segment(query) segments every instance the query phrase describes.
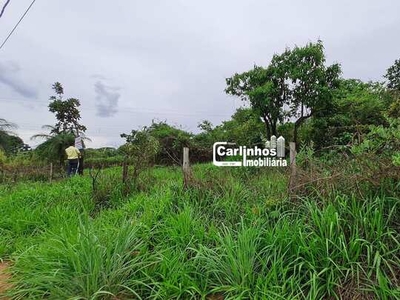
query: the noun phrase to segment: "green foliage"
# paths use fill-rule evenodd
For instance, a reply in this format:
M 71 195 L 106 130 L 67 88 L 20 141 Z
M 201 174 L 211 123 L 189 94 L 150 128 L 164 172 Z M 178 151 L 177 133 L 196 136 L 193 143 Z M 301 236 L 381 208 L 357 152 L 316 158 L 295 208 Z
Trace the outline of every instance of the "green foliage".
M 394 118 L 400 118 L 400 97 L 397 97 L 399 98 L 391 103 L 389 108 L 387 112 L 389 117 Z
M 35 134 L 31 139 L 45 139 L 46 141 L 38 146 L 36 151 L 41 158 L 46 161 L 57 162 L 61 165 L 63 164 L 65 156 L 65 149 L 74 143 L 75 136 L 83 136 L 84 139 L 89 139 L 83 135 L 87 128 L 79 123 L 81 118 L 79 109 L 80 103 L 79 99 L 71 98 L 63 101 L 63 95 L 64 91 L 61 83 L 57 82 L 52 87 L 56 94 L 56 96 L 50 96 L 49 111 L 55 114 L 57 122 L 55 126 L 45 125 L 41 128 L 51 131 L 48 133 Z
M 10 154 L 14 154 L 18 152 L 19 151 L 23 151 L 25 145 L 23 141 L 20 137 L 0 131 L 0 147 L 3 148 L 6 153 Z
M 56 82 L 52 87 L 56 94 L 56 96 L 51 96 L 50 98 L 49 111 L 55 114 L 57 121 L 56 125 L 51 133 L 59 134 L 60 133 L 72 133 L 78 135 L 82 132 L 86 132 L 86 127 L 78 122 L 81 118 L 79 108 L 80 104 L 79 100 L 75 98 L 71 98 L 64 100 L 62 99 L 64 92 L 61 83 Z
M 265 136 L 264 131 L 264 126 L 258 115 L 250 108 L 240 108 L 236 110 L 230 121 L 225 121 L 220 125 L 213 128 L 211 123 L 208 122 L 208 127 L 203 127 L 204 123 L 199 125 L 200 129 L 204 130 L 195 136 L 194 135 L 193 141 L 202 147 L 206 147 L 210 149 L 215 142 L 222 141 L 234 142 L 238 145 L 245 145 L 250 146 L 262 143 L 263 137 Z
M 242 299 L 319 299 L 347 297 L 365 299 L 396 299 L 400 296 L 397 283 L 400 247 L 400 235 L 397 222 L 400 205 L 398 197 L 373 197 L 357 198 L 351 195 L 333 194 L 326 198 L 309 197 L 292 204 L 284 200 L 287 184 L 286 175 L 269 171 L 244 174 L 234 169 L 217 168 L 210 165 L 195 165 L 192 170 L 201 181 L 214 183 L 209 188 L 181 190 L 181 171 L 176 168 L 158 168 L 151 171 L 157 184 L 146 192 L 131 195 L 111 208 L 92 216 L 93 204 L 90 197 L 90 178 L 78 177 L 54 183 L 20 184 L 10 189 L 0 185 L 0 236 L 0 258 L 12 258 L 13 288 L 9 295 L 19 299 L 205 299 L 209 298 Z M 120 174 L 120 169 L 104 170 L 109 176 Z M 312 154 L 303 153 L 305 158 Z
M 7 121 L 7 120 L 0 118 L 0 132 L 11 134 L 10 133 L 12 134 L 12 130 L 17 128 L 17 125 L 13 123 Z
M 278 132 L 278 136 L 282 136 L 284 137 L 286 141 L 292 141 L 293 139 L 294 123 L 290 122 L 285 122 L 287 123 L 281 124 L 279 125 L 277 130 Z
M 102 148 L 95 148 L 97 149 L 89 148 L 85 149 L 85 154 L 86 158 L 107 158 L 114 157 L 120 155 L 120 154 L 117 149 L 110 147 L 104 147 Z
M 115 148 L 107 147 L 103 147 L 105 148 L 100 148 L 96 149 L 88 148 L 84 150 L 85 164 L 86 168 L 97 168 L 104 167 L 121 166 L 123 162 L 124 158 L 123 154 Z
M 336 64 L 329 66 L 325 66 L 325 56 L 322 42 L 318 41 L 316 44 L 310 43 L 304 47 L 295 47 L 291 52 L 289 59 L 291 68 L 289 77 L 291 81 L 290 93 L 292 96 L 290 103 L 291 116 L 296 118 L 294 129 L 294 135 L 293 139 L 297 144 L 297 130 L 307 119 L 314 115 L 321 115 L 331 111 L 332 107 L 332 98 L 339 84 L 339 77 L 341 73 L 340 65 Z
M 61 133 L 51 137 L 43 143 L 38 146 L 35 151 L 39 156 L 42 160 L 53 162 L 58 162 L 59 164 L 63 164 L 65 159 L 65 149 L 69 147 L 70 145 L 74 143 L 75 138 L 73 134 L 69 133 Z
M 171 164 L 169 163 L 180 164 L 181 159 L 183 147 L 194 146 L 191 142 L 192 134 L 183 130 L 170 125 L 165 122 L 157 122 L 159 123 L 153 121 L 149 128 L 149 132 L 150 136 L 154 137 L 158 141 L 160 148 L 156 158 L 157 163 L 164 164 Z
M 121 138 L 122 137 L 126 139 L 126 144 L 120 147 L 120 151 L 125 155 L 129 164 L 133 165 L 134 171 L 132 175 L 133 179 L 134 185 L 136 185 L 140 174 L 141 173 L 152 165 L 156 156 L 160 149 L 160 145 L 158 140 L 152 136 L 150 128 L 145 127 L 140 130 L 132 130 L 131 134 L 121 134 Z
M 264 139 L 264 130 L 262 121 L 259 117 L 253 110 L 244 108 L 238 108 L 233 116 L 231 120 L 223 122 L 219 129 L 226 137 L 223 141 L 234 142 L 239 145 L 245 145 L 252 146 L 256 144 L 260 144 Z
M 395 91 L 400 92 L 400 59 L 397 59 L 391 67 L 389 67 L 385 76 L 385 77 L 388 81 L 387 84 L 388 88 Z
M 235 75 L 226 79 L 227 87 L 225 91 L 231 95 L 238 96 L 243 100 L 248 101 L 253 109 L 263 120 L 266 128 L 266 135 L 268 139 L 273 135 L 277 135 L 277 126 L 287 118 L 295 118 L 293 138 L 297 142 L 297 130 L 304 121 L 313 115 L 321 114 L 331 109 L 331 104 L 334 91 L 337 89 L 341 70 L 338 64 L 325 67 L 325 56 L 322 41 L 315 43 L 310 43 L 303 47 L 296 47 L 292 49 L 287 49 L 280 55 L 275 54 L 267 68 L 256 66 L 250 71 Z
M 141 130 L 132 130 L 131 134 L 121 134 L 121 137 L 124 137 L 126 140 L 126 144 L 121 147 L 121 151 L 131 159 L 133 159 L 139 164 L 148 164 L 152 161 L 159 150 L 159 144 L 156 138 L 150 134 L 150 128 L 145 127 Z
M 287 86 L 285 80 L 286 76 L 285 65 L 280 65 L 276 66 L 271 64 L 267 69 L 256 65 L 252 70 L 240 74 L 236 74 L 230 78 L 226 79 L 227 86 L 226 93 L 231 95 L 238 96 L 244 101 L 248 101 L 255 112 L 264 120 L 266 136 L 269 139 L 272 135 L 276 135 L 276 130 L 278 122 L 282 122 L 285 116 L 283 106 L 288 103 Z M 281 56 L 275 55 L 273 59 L 275 61 L 279 61 L 282 56 L 286 56 L 286 52 Z
M 102 156 L 96 157 L 85 157 L 85 164 L 86 168 L 97 168 L 106 167 L 121 166 L 124 160 L 124 156 L 122 155 L 115 155 L 117 156 L 105 157 L 100 157 Z
M 0 150 L 0 170 L 2 170 L 6 162 L 7 158 L 6 154 L 5 153 L 1 148 Z
M 389 126 L 385 127 L 381 125 L 377 126 L 370 126 L 370 130 L 368 134 L 366 134 L 361 143 L 354 145 L 351 149 L 353 154 L 360 155 L 373 154 L 379 157 L 391 157 L 394 163 L 398 162 L 398 157 L 400 149 L 400 122 L 395 119 L 389 119 Z
M 137 295 L 144 289 L 148 289 L 146 282 L 150 282 L 142 270 L 149 266 L 151 255 L 143 254 L 143 243 L 137 238 L 137 228 L 128 221 L 123 222 L 117 227 L 113 224 L 104 224 L 103 228 L 96 228 L 88 220 L 82 220 L 78 227 L 65 223 L 63 227 L 59 229 L 57 233 L 49 233 L 44 236 L 43 243 L 28 251 L 17 261 L 22 272 L 18 275 L 22 278 L 28 275 L 27 279 L 19 283 L 20 295 L 31 299 L 41 298 L 46 295 L 50 295 L 52 299 L 67 299 L 76 297 L 90 299 L 100 299 L 109 298 L 113 295 L 120 297 L 123 295 L 133 297 Z M 56 269 L 63 270 L 64 276 L 58 276 L 53 273 Z M 31 261 L 44 261 L 48 262 L 35 267 Z M 40 276 L 29 276 L 35 274 Z M 31 289 L 36 286 L 40 288 Z
M 0 149 L 2 149 L 8 154 L 16 153 L 21 150 L 28 150 L 29 146 L 25 145 L 21 138 L 18 137 L 13 131 L 15 128 L 16 130 L 18 126 L 15 124 L 7 121 L 7 120 L 0 118 Z
M 385 116 L 385 93 L 382 89 L 382 85 L 378 83 L 365 83 L 359 80 L 348 79 L 346 80 L 341 80 L 339 88 L 336 92 L 333 101 L 332 111 L 313 117 L 310 124 L 312 128 L 310 132 L 309 138 L 313 140 L 317 149 L 332 146 L 351 145 L 360 141 L 363 135 L 367 133 L 369 129 L 369 125 L 383 125 L 387 124 Z

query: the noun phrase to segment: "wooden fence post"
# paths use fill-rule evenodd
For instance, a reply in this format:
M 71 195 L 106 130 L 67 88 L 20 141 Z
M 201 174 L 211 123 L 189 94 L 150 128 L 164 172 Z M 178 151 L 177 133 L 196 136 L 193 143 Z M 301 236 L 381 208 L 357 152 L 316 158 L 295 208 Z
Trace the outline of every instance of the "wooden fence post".
M 128 172 L 128 164 L 127 159 L 125 156 L 123 163 L 122 178 L 122 182 L 125 184 L 127 180 Z
M 189 157 L 189 149 L 188 147 L 184 147 L 183 150 L 183 166 L 182 164 L 183 170 L 184 184 L 184 188 L 187 188 L 189 182 L 191 177 L 191 173 Z
M 294 142 L 290 142 L 289 144 L 290 154 L 290 176 L 289 189 L 289 193 L 292 194 L 295 188 L 297 183 L 296 181 L 297 177 L 296 160 L 296 156 L 297 154 L 296 149 L 296 145 Z

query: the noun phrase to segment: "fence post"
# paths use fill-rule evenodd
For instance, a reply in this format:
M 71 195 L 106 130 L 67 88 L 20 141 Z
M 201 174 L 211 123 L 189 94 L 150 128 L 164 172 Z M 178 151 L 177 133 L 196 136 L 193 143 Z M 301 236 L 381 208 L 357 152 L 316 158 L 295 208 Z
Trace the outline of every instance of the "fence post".
M 296 145 L 294 142 L 290 142 L 289 144 L 290 154 L 290 176 L 289 189 L 289 193 L 292 194 L 295 188 L 296 184 L 297 173 L 296 164 L 296 156 L 297 154 L 296 149 Z
M 51 183 L 53 179 L 53 164 L 51 161 L 50 165 L 49 178 L 49 182 Z
M 125 157 L 123 162 L 122 175 L 122 182 L 125 184 L 127 180 L 128 172 L 128 167 L 127 158 Z
M 183 150 L 183 165 L 182 165 L 184 181 L 184 188 L 187 188 L 189 182 L 191 177 L 191 173 L 189 157 L 189 149 L 188 147 L 184 147 Z

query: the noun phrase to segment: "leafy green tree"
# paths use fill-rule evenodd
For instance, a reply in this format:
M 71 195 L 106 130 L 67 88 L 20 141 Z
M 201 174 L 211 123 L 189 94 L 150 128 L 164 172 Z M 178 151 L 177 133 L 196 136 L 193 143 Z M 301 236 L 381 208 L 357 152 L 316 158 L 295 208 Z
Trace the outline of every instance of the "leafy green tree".
M 134 166 L 133 177 L 133 181 L 135 186 L 136 186 L 139 175 L 147 168 L 151 166 L 160 148 L 160 145 L 157 139 L 150 134 L 150 130 L 148 127 L 144 127 L 140 130 L 132 130 L 130 134 L 121 134 L 121 138 L 122 137 L 126 139 L 126 143 L 120 147 L 120 151 L 124 153 L 130 164 Z
M 20 151 L 25 151 L 29 150 L 30 147 L 28 145 L 24 144 L 23 140 L 19 137 L 15 135 L 2 132 L 0 132 L 0 146 L 6 153 L 7 154 L 14 154 Z
M 332 104 L 332 109 L 328 113 L 316 115 L 312 118 L 310 124 L 311 128 L 309 132 L 310 139 L 314 142 L 317 149 L 336 145 L 336 146 L 352 144 L 361 140 L 363 135 L 369 131 L 370 125 L 386 125 L 385 112 L 386 107 L 385 100 L 385 95 L 380 83 L 365 83 L 356 79 L 340 79 L 339 86 L 333 97 Z
M 215 142 L 222 141 L 232 142 L 238 145 L 243 145 L 250 146 L 263 143 L 265 132 L 265 128 L 263 123 L 259 116 L 250 108 L 238 108 L 230 120 L 222 122 L 220 125 L 213 127 L 209 121 L 204 121 L 197 126 L 203 131 L 193 137 L 193 143 L 203 148 L 212 149 L 212 146 Z
M 265 136 L 263 123 L 256 113 L 252 109 L 246 108 L 238 108 L 230 120 L 223 122 L 221 126 L 219 126 L 217 130 L 222 131 L 220 135 L 225 135 L 225 140 L 230 142 L 234 142 L 239 145 L 243 145 L 252 146 L 263 142 L 263 137 Z
M 382 159 L 390 160 L 394 166 L 400 166 L 400 123 L 398 119 L 389 119 L 388 120 L 389 126 L 375 125 L 370 125 L 369 131 L 364 137 L 361 143 L 356 144 L 352 146 L 351 151 L 354 155 L 358 156 L 365 159 L 366 155 L 372 155 L 375 159 L 378 157 Z
M 17 125 L 13 123 L 7 121 L 7 120 L 0 118 L 0 132 L 9 133 L 13 133 L 12 130 L 17 128 Z
M 287 71 L 286 64 L 289 51 L 287 51 L 281 55 L 274 55 L 270 65 L 266 68 L 256 66 L 251 70 L 240 74 L 236 74 L 230 78 L 226 78 L 227 87 L 224 91 L 228 94 L 240 97 L 244 101 L 249 102 L 252 108 L 264 122 L 266 135 L 268 139 L 273 135 L 277 135 L 277 123 L 283 121 L 285 116 L 284 105 L 289 103 L 289 93 L 287 80 Z
M 168 124 L 164 121 L 156 122 L 153 120 L 151 125 L 149 127 L 145 127 L 146 132 L 153 138 L 157 139 L 159 146 L 159 151 L 158 151 L 155 159 L 157 163 L 162 164 L 176 164 L 180 165 L 182 158 L 183 147 L 190 147 L 194 152 L 194 145 L 192 141 L 193 134 L 190 133 L 184 130 Z M 133 130 L 129 135 L 123 134 L 120 136 L 129 139 L 135 135 L 137 131 Z
M 57 133 L 58 131 L 55 126 L 45 125 L 41 127 L 50 133 L 40 133 L 35 135 L 31 137 L 31 140 L 41 139 L 45 141 L 38 146 L 35 151 L 36 151 L 40 158 L 46 160 L 46 161 L 57 162 L 61 165 L 64 163 L 65 155 L 65 149 L 73 143 L 75 139 L 75 135 L 70 132 L 65 132 Z M 91 141 L 90 139 L 81 134 L 83 139 Z
M 384 76 L 387 80 L 387 86 L 390 90 L 394 90 L 398 92 L 400 92 L 400 59 L 397 59 L 392 66 L 387 69 L 387 72 L 385 76 Z
M 285 65 L 289 65 L 290 70 L 289 72 L 291 101 L 290 102 L 290 117 L 297 118 L 294 124 L 294 132 L 293 136 L 294 142 L 298 143 L 297 133 L 299 128 L 306 120 L 314 115 L 329 113 L 332 109 L 332 102 L 335 90 L 339 87 L 339 77 L 341 73 L 340 65 L 336 64 L 327 67 L 325 64 L 325 57 L 323 43 L 319 41 L 316 43 L 310 43 L 304 47 L 295 47 L 291 52 L 289 56 L 290 63 Z
M 64 164 L 65 154 L 65 149 L 71 145 L 75 141 L 75 136 L 71 133 L 61 133 L 49 135 L 45 142 L 41 143 L 35 150 L 39 157 L 44 160 L 53 162 L 57 162 L 61 165 Z
M 42 133 L 36 134 L 31 137 L 31 140 L 40 139 L 48 140 L 60 134 L 55 126 L 49 125 L 44 125 L 43 124 L 42 129 L 49 131 L 49 133 Z
M 389 117 L 394 118 L 400 118 L 400 98 L 397 98 L 396 100 L 391 103 L 387 112 Z
M 202 131 L 207 133 L 212 131 L 213 129 L 213 125 L 210 121 L 206 120 L 203 120 L 198 126 L 198 128 L 202 130 Z
M 191 147 L 193 151 L 195 150 L 192 141 L 191 141 L 193 134 L 190 133 L 180 128 L 175 127 L 170 125 L 165 122 L 154 122 L 154 120 L 149 128 L 149 134 L 158 140 L 160 147 L 160 149 L 157 155 L 156 159 L 158 163 L 167 164 L 181 164 L 183 152 L 183 147 Z
M 0 118 L 0 148 L 1 148 L 8 154 L 17 152 L 24 144 L 21 138 L 17 137 L 13 130 L 17 129 L 17 125 L 4 119 Z
M 388 68 L 387 72 L 384 77 L 387 79 L 387 83 L 386 81 L 389 96 L 390 96 L 392 101 L 389 105 L 389 108 L 387 112 L 389 117 L 394 118 L 400 118 L 400 59 L 399 59 L 395 61 L 395 62 L 392 66 Z
M 287 119 L 295 119 L 293 139 L 297 143 L 297 130 L 310 117 L 330 110 L 333 94 L 338 85 L 341 70 L 338 64 L 326 66 L 324 50 L 322 41 L 316 43 L 310 43 L 304 47 L 296 47 L 292 50 L 287 48 L 281 55 L 275 54 L 267 68 L 256 66 L 250 71 L 235 75 L 226 79 L 227 87 L 225 91 L 231 95 L 238 96 L 243 100 L 249 102 L 251 107 L 261 118 L 265 125 L 267 138 L 277 134 L 278 124 L 282 124 Z
M 79 135 L 88 140 L 84 133 L 87 128 L 79 123 L 81 118 L 79 109 L 80 101 L 74 98 L 63 100 L 64 90 L 60 82 L 55 82 L 52 87 L 56 95 L 50 97 L 49 111 L 55 114 L 57 122 L 54 126 L 50 125 L 44 125 L 42 128 L 48 131 L 48 133 L 42 133 L 34 135 L 31 139 L 43 139 L 46 141 L 37 147 L 37 152 L 42 159 L 58 162 L 63 165 L 65 154 L 65 149 L 73 142 L 75 137 Z
M 52 88 L 55 92 L 56 95 L 50 97 L 49 111 L 55 114 L 57 121 L 51 132 L 56 134 L 63 133 L 72 133 L 77 136 L 86 131 L 87 128 L 79 123 L 81 118 L 79 109 L 80 103 L 79 99 L 73 98 L 69 98 L 63 101 L 64 90 L 61 83 L 57 82 L 53 84 Z

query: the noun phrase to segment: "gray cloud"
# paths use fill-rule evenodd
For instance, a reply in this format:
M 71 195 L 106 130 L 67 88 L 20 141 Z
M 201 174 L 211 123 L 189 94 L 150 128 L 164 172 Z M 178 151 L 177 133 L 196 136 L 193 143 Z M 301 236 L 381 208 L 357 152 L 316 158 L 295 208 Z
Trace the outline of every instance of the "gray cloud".
M 13 62 L 8 62 L 4 63 L 0 62 L 0 83 L 7 86 L 20 95 L 27 98 L 36 98 L 38 93 L 37 94 L 37 90 L 25 83 L 18 75 L 20 69 L 19 65 Z
M 100 74 L 94 74 L 90 76 L 91 78 L 99 80 L 105 80 L 109 79 L 105 76 Z
M 118 111 L 118 101 L 120 97 L 120 93 L 116 92 L 117 88 L 104 85 L 101 81 L 97 81 L 94 86 L 96 97 L 95 99 L 96 101 L 97 116 L 104 117 L 111 117 L 115 115 Z

